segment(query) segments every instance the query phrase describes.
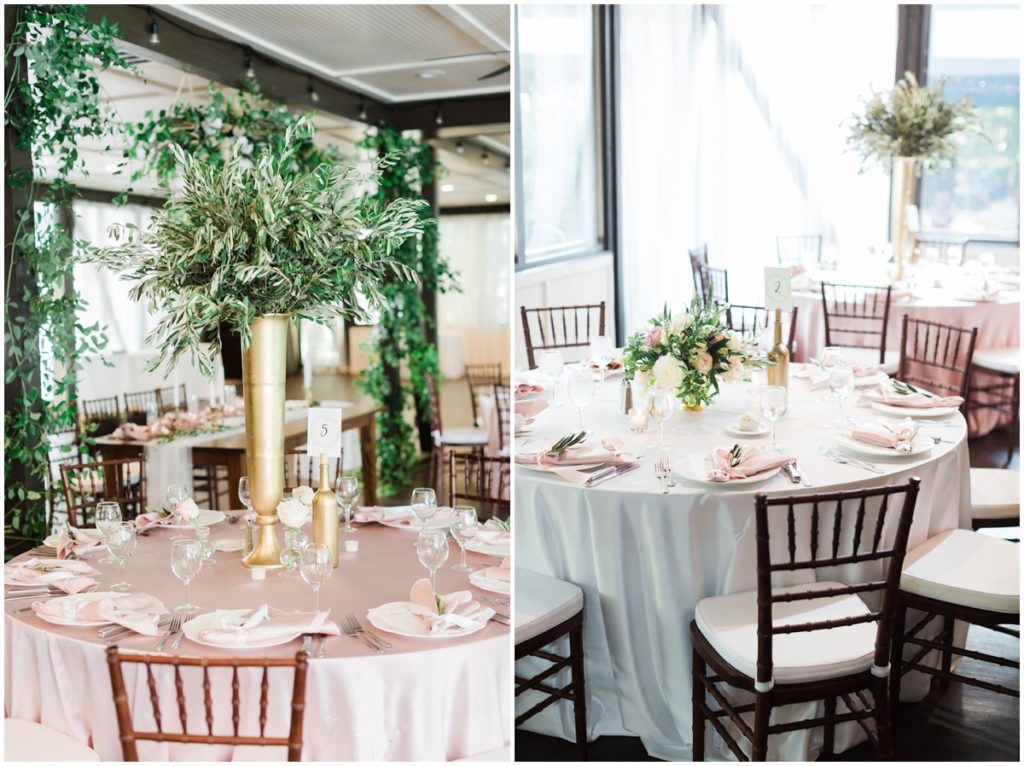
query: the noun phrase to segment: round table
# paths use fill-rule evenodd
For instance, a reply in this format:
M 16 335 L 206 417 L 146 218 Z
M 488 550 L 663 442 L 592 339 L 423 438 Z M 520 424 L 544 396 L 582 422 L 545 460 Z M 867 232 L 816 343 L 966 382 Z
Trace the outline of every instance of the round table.
M 654 474 L 658 426 L 643 435 L 629 432 L 626 416 L 617 412 L 618 386 L 611 382 L 584 411 L 585 425 L 598 437 L 621 437 L 625 450 L 642 455 L 640 468 L 589 489 L 551 474 L 517 465 L 515 484 L 516 565 L 578 584 L 585 593 L 584 643 L 590 736 L 638 735 L 651 756 L 674 760 L 691 759 L 691 649 L 687 631 L 698 599 L 756 589 L 754 492 L 802 494 L 905 482 L 914 474 L 923 480 L 908 545 L 915 545 L 945 529 L 969 526 L 969 463 L 964 419 L 956 413 L 946 425 L 923 428 L 949 442 L 938 444 L 926 454 L 909 459 L 866 458 L 884 470 L 882 475 L 829 461 L 817 448 L 832 443 L 836 433 L 823 425 L 838 415 L 836 405 L 801 379 L 790 378 L 790 409 L 778 426 L 778 443 L 794 456 L 813 487 L 803 488 L 780 475 L 758 485 L 710 487 L 681 479 L 664 495 Z M 738 439 L 722 429 L 752 407 L 750 383 L 725 384 L 717 401 L 702 412 L 677 412 L 665 425 L 665 439 L 674 468 L 690 453 L 702 453 L 740 441 L 767 444 L 766 439 Z M 550 407 L 537 415 L 530 436 L 516 440 L 519 452 L 534 450 L 579 427 L 575 406 Z M 769 758 L 812 760 L 821 741 L 821 731 L 771 736 Z M 561 704 L 524 724 L 528 729 L 573 740 L 571 706 Z M 845 749 L 864 735 L 855 724 L 837 729 L 836 748 Z M 715 734 L 708 737 L 708 755 L 732 758 Z M 847 403 L 848 415 L 867 417 L 869 409 Z M 793 717 L 811 716 L 814 704 L 789 711 Z M 905 685 L 906 696 L 923 693 L 921 683 Z M 516 708 L 536 702 L 524 694 Z M 895 534 L 888 522 L 885 535 Z
M 326 658 L 309 660 L 302 760 L 453 760 L 505 747 L 510 740 L 510 673 L 509 628 L 492 620 L 484 630 L 462 638 L 440 640 L 407 638 L 377 630 L 394 646 L 384 654 L 373 653 L 363 642 L 343 634 L 326 642 Z M 11 613 L 29 601 L 12 601 L 6 606 L 6 716 L 40 722 L 92 746 L 104 760 L 122 760 L 105 648 L 95 629 L 60 627 L 42 621 L 31 612 Z M 339 566 L 321 591 L 320 605 L 335 621 L 352 612 L 365 624 L 366 610 L 389 601 L 407 600 L 411 583 L 427 574 L 417 561 L 412 531 L 369 524 L 350 537 L 360 542 L 358 553 L 341 552 Z M 192 601 L 206 610 L 257 607 L 262 604 L 289 610 L 313 608 L 312 593 L 301 577 L 285 578 L 271 570 L 264 581 L 255 581 L 240 562 L 241 554 L 217 552 L 215 566 L 205 567 L 191 586 Z M 184 589 L 169 567 L 171 529 L 161 529 L 139 538 L 139 547 L 127 566 L 128 581 L 172 607 L 183 602 Z M 188 745 L 139 742 L 141 760 L 284 760 L 284 748 Z M 288 736 L 291 672 L 279 671 L 289 676 L 276 695 L 272 676 L 267 736 Z M 125 676 L 134 719 L 141 730 L 152 720 L 144 673 L 126 665 Z M 465 574 L 451 570 L 459 551 L 453 542 L 450 560 L 438 573 L 438 592 L 472 589 Z M 190 715 L 190 731 L 206 733 L 199 682 L 186 694 L 197 715 Z M 184 639 L 178 654 L 185 656 L 234 656 L 239 652 L 203 647 Z M 291 657 L 302 647 L 300 638 L 283 646 L 246 652 L 254 656 Z M 163 718 L 168 731 L 178 731 L 173 684 L 168 684 Z M 151 651 L 158 639 L 135 635 L 118 643 L 125 651 Z M 242 536 L 242 526 L 220 523 L 211 529 L 211 539 Z M 100 571 L 100 590 L 116 581 L 117 568 L 93 564 Z M 479 568 L 497 563 L 493 557 L 470 553 L 468 561 Z M 257 689 L 241 702 L 255 709 L 260 695 Z M 225 718 L 214 726 L 230 728 L 230 703 Z M 225 675 L 222 694 L 230 695 Z

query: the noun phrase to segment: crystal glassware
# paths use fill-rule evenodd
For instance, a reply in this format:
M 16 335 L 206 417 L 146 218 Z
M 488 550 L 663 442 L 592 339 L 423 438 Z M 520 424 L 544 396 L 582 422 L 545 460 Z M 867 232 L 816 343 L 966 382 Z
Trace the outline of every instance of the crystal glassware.
M 100 533 L 108 547 L 108 555 L 100 559 L 97 563 L 106 564 L 114 564 L 119 563 L 118 558 L 109 551 L 110 535 L 119 528 L 122 522 L 122 514 L 118 503 L 113 501 L 102 501 L 97 504 L 94 513 L 94 519 L 96 528 Z
M 331 550 L 326 544 L 318 543 L 311 543 L 302 550 L 300 568 L 302 577 L 314 592 L 314 611 L 319 612 L 319 603 L 318 596 L 320 588 L 329 578 L 333 569 L 333 562 Z
M 214 565 L 216 562 L 213 556 L 213 548 L 209 541 L 210 533 L 210 527 L 197 525 L 195 529 L 196 533 L 196 539 L 200 544 L 203 555 L 203 560 L 205 564 Z
M 248 476 L 242 476 L 239 480 L 238 492 L 239 498 L 246 508 L 245 518 L 252 519 L 253 513 L 251 502 L 250 481 Z
M 585 430 L 583 418 L 583 409 L 592 402 L 595 396 L 595 383 L 593 373 L 584 365 L 572 373 L 568 381 L 567 387 L 568 399 L 578 408 L 580 429 Z
M 203 561 L 203 553 L 200 543 L 196 540 L 184 538 L 172 541 L 171 554 L 171 569 L 174 575 L 185 584 L 185 603 L 173 609 L 175 613 L 189 613 L 197 610 L 198 606 L 190 602 L 189 593 L 189 585 L 201 569 Z
M 425 531 L 427 522 L 434 516 L 437 511 L 437 501 L 434 489 L 421 487 L 413 489 L 411 500 L 411 509 L 415 517 L 421 524 L 421 532 Z
M 436 571 L 447 561 L 449 554 L 449 548 L 446 530 L 424 530 L 419 535 L 416 544 L 417 555 L 421 564 L 428 570 L 432 589 L 436 592 Z
M 564 360 L 560 351 L 556 349 L 549 349 L 540 351 L 538 363 L 540 369 L 547 377 L 551 383 L 551 390 L 550 397 L 552 406 L 559 407 L 565 403 L 556 396 L 557 390 L 564 367 Z
M 136 530 L 134 522 L 121 522 L 118 527 L 109 535 L 108 546 L 109 550 L 116 558 L 120 566 L 120 581 L 111 586 L 111 590 L 119 592 L 127 592 L 132 590 L 132 585 L 126 580 L 126 563 L 136 550 L 137 544 Z
M 453 571 L 468 572 L 473 571 L 473 567 L 466 562 L 466 544 L 475 537 L 480 525 L 477 516 L 476 508 L 467 506 L 454 506 L 453 511 L 453 518 L 449 528 L 453 537 L 461 549 L 461 563 L 452 566 Z
M 334 491 L 343 509 L 345 525 L 342 529 L 343 533 L 351 534 L 358 531 L 351 524 L 351 513 L 353 505 L 359 497 L 360 488 L 357 476 L 339 474 L 336 478 Z
M 281 576 L 285 576 L 292 577 L 298 574 L 302 555 L 302 547 L 299 543 L 303 531 L 299 528 L 285 526 L 284 531 L 284 546 L 280 555 L 280 561 L 283 567 L 281 572 Z
M 782 386 L 765 386 L 761 396 L 761 413 L 771 424 L 771 440 L 769 449 L 773 451 L 781 451 L 776 442 L 776 424 L 784 415 L 787 409 L 788 395 L 787 387 Z
M 603 392 L 605 386 L 607 368 L 614 356 L 615 346 L 613 339 L 608 336 L 602 335 L 591 338 L 589 348 L 591 356 L 591 361 L 599 368 L 601 375 L 601 387 Z
M 672 392 L 664 388 L 656 387 L 649 391 L 647 404 L 648 410 L 659 426 L 659 451 L 666 452 L 666 446 L 664 441 L 663 430 L 664 423 L 670 418 L 674 412 L 676 399 Z
M 177 516 L 178 526 L 178 534 L 170 539 L 173 541 L 187 539 L 182 532 L 182 516 L 178 511 L 180 503 L 191 496 L 188 487 L 182 484 L 173 484 L 168 487 L 166 496 L 169 510 Z
M 833 396 L 837 400 L 839 408 L 839 419 L 837 424 L 840 429 L 845 425 L 845 402 L 855 388 L 855 377 L 853 369 L 845 365 L 840 365 L 832 368 L 829 374 L 829 387 Z

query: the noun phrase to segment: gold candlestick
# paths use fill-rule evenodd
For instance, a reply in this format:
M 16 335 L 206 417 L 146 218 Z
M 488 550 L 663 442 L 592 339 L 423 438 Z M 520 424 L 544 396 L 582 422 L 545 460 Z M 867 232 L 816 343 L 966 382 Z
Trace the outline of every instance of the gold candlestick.
M 776 363 L 767 368 L 767 380 L 769 385 L 788 387 L 788 374 L 789 350 L 782 342 L 782 329 L 781 310 L 777 309 L 775 313 L 774 336 L 773 346 L 766 355 Z

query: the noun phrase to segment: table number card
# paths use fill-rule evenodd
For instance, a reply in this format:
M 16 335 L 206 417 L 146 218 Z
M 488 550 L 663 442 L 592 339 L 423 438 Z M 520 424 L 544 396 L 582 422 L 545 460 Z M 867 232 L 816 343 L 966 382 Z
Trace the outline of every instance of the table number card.
M 790 268 L 765 267 L 765 306 L 769 311 L 778 310 L 787 312 L 792 311 L 793 306 L 792 297 L 792 272 Z
M 342 408 L 310 408 L 308 412 L 307 427 L 307 453 L 311 455 L 325 455 L 331 457 L 341 457 L 342 451 Z

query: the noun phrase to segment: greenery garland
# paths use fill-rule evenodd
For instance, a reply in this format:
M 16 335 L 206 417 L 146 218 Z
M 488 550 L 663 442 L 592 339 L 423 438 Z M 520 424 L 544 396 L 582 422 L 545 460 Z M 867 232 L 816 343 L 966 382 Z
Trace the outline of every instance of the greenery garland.
M 84 5 L 21 5 L 5 54 L 5 121 L 16 151 L 28 156 L 37 170 L 46 159 L 57 167 L 46 185 L 40 184 L 30 170 L 7 170 L 8 194 L 16 195 L 15 231 L 7 233 L 13 250 L 6 276 L 4 341 L 7 349 L 5 431 L 5 548 L 37 542 L 46 535 L 46 499 L 40 489 L 49 484 L 49 436 L 76 428 L 77 404 L 74 389 L 82 355 L 102 351 L 107 341 L 99 324 L 83 325 L 79 320 L 87 307 L 72 285 L 72 244 L 58 212 L 74 198 L 77 189 L 68 177 L 73 170 L 85 168 L 77 148 L 81 141 L 112 136 L 112 120 L 101 99 L 97 71 L 115 67 L 131 70 L 116 46 L 117 28 L 104 19 L 97 23 L 86 21 Z M 40 386 L 40 375 L 44 370 L 48 375 Z

